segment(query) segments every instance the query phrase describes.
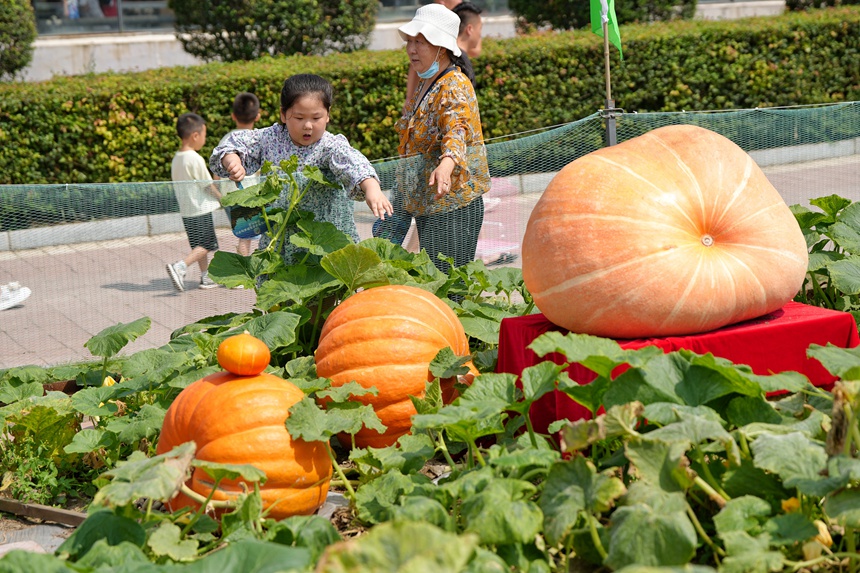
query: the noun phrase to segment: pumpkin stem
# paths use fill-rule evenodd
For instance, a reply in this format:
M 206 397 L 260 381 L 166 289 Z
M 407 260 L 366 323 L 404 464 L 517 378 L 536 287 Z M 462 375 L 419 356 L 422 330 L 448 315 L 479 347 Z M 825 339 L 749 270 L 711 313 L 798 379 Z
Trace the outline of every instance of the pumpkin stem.
M 339 480 L 344 486 L 348 492 L 350 498 L 354 503 L 355 497 L 355 491 L 340 466 L 332 449 L 329 441 L 325 441 L 325 447 L 331 460 L 334 470 L 338 474 Z
M 702 236 L 701 241 L 704 246 L 709 247 L 713 245 L 715 241 L 713 237 L 709 234 L 706 234 Z

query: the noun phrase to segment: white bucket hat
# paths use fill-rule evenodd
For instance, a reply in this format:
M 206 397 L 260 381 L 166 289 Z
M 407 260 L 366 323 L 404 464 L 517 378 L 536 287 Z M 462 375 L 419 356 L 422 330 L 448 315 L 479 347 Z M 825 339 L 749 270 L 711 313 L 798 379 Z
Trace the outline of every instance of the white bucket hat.
M 460 23 L 459 16 L 444 6 L 435 3 L 419 7 L 412 21 L 398 28 L 402 39 L 407 41 L 407 37 L 414 37 L 421 33 L 431 45 L 448 49 L 456 56 L 461 56 L 461 51 L 457 43 Z

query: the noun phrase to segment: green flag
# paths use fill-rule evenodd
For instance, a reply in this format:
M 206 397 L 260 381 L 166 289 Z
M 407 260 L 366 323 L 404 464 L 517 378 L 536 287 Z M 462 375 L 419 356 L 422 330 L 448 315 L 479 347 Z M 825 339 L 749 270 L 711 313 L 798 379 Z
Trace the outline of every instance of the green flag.
M 590 0 L 591 23 L 593 32 L 602 37 L 603 37 L 603 21 L 608 23 L 609 42 L 618 49 L 622 59 L 623 57 L 620 34 L 615 11 L 614 0 Z

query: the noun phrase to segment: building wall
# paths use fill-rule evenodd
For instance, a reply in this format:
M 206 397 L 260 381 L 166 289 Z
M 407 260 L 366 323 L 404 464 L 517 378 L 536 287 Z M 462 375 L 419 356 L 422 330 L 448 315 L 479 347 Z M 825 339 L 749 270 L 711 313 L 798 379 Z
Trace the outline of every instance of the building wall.
M 21 75 L 24 81 L 47 81 L 56 75 L 74 75 L 112 71 L 119 72 L 140 71 L 153 68 L 196 65 L 202 62 L 185 52 L 173 33 L 127 33 L 119 34 L 44 37 L 36 40 L 33 60 Z M 739 2 L 700 2 L 697 9 L 697 17 L 711 20 L 732 19 L 741 17 L 782 14 L 785 0 L 756 0 Z M 400 48 L 403 44 L 396 30 L 401 23 L 379 23 L 372 34 L 369 48 L 373 50 L 394 49 Z M 484 36 L 503 38 L 515 36 L 514 18 L 509 16 L 484 17 Z

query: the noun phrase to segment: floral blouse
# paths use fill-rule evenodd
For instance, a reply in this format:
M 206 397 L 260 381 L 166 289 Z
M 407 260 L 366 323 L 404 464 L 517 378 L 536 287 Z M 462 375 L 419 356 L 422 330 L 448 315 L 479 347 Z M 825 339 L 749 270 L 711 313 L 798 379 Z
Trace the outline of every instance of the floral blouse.
M 398 150 L 402 158 L 397 168 L 397 183 L 404 199 L 404 208 L 413 215 L 426 215 L 449 212 L 467 205 L 490 189 L 490 179 L 477 100 L 472 84 L 458 68 L 454 68 L 438 79 L 419 103 L 424 86 L 422 82 L 406 106 L 407 110 L 395 125 L 401 141 Z M 437 187 L 428 185 L 429 177 L 445 156 L 451 157 L 456 164 L 452 174 L 451 191 L 438 201 L 433 198 Z
M 293 142 L 286 127 L 276 123 L 269 128 L 235 131 L 226 136 L 213 151 L 210 160 L 210 171 L 225 179 L 228 175 L 220 162 L 226 153 L 233 152 L 238 154 L 247 173 L 256 173 L 266 160 L 276 165 L 293 155 L 297 155 L 299 172 L 307 165 L 318 167 L 327 180 L 340 184 L 341 188 L 331 188 L 297 176 L 297 181 L 312 185 L 302 198 L 298 206 L 301 210 L 313 212 L 316 220 L 330 222 L 357 242 L 359 238 L 354 218 L 354 201 L 364 201 L 364 194 L 358 184 L 370 177 L 379 179 L 372 165 L 362 153 L 350 146 L 345 136 L 326 132 L 316 144 L 301 147 Z M 293 256 L 299 249 L 286 240 L 284 244 L 283 257 L 288 264 L 294 261 Z M 289 196 L 285 190 L 272 206 L 287 209 Z M 264 234 L 260 241 L 260 248 L 265 248 L 271 239 Z

